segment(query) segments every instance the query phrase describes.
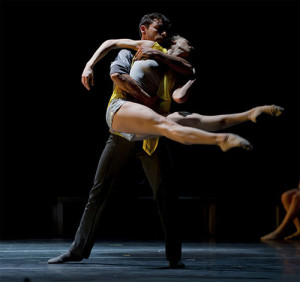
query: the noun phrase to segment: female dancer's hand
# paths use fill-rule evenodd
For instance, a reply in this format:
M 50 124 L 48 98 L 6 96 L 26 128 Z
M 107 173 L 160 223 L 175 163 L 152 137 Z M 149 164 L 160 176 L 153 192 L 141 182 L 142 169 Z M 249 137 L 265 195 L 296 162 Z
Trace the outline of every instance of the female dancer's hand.
M 84 85 L 87 90 L 90 90 L 90 86 L 94 86 L 94 74 L 93 69 L 89 66 L 87 65 L 84 69 L 82 75 L 81 81 L 83 85 Z

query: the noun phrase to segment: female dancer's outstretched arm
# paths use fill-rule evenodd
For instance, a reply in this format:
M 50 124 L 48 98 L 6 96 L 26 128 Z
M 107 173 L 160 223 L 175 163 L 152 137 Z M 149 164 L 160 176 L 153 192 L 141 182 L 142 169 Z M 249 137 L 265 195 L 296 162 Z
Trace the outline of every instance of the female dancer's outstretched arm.
M 94 86 L 93 85 L 93 68 L 96 63 L 109 53 L 112 49 L 120 49 L 124 48 L 138 51 L 135 58 L 140 59 L 144 57 L 151 58 L 158 60 L 174 71 L 186 75 L 193 75 L 194 70 L 191 64 L 186 60 L 180 56 L 172 55 L 173 49 L 170 54 L 166 54 L 160 51 L 151 48 L 155 42 L 150 40 L 143 40 L 121 39 L 110 39 L 101 44 L 91 58 L 87 63 L 85 68 L 82 74 L 82 82 L 85 87 L 90 91 L 90 85 Z
M 84 86 L 89 90 L 90 90 L 90 86 L 94 86 L 93 72 L 93 68 L 98 61 L 99 61 L 108 54 L 111 50 L 115 49 L 126 48 L 130 49 L 137 50 L 142 44 L 150 47 L 153 46 L 154 42 L 149 40 L 141 40 L 121 39 L 110 39 L 101 44 L 99 48 L 96 51 L 91 58 L 87 63 L 82 74 L 82 80 L 81 80 Z

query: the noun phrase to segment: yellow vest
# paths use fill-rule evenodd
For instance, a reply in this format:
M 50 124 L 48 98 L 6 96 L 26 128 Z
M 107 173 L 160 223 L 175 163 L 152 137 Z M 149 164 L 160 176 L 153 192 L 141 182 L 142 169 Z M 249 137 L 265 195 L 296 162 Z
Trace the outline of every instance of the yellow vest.
M 162 100 L 158 108 L 159 113 L 167 114 L 169 112 L 171 104 L 171 94 L 170 94 L 175 82 L 172 71 L 168 70 L 164 75 L 163 79 L 161 80 L 159 88 L 157 93 L 158 97 Z M 159 141 L 159 137 L 143 140 L 143 149 L 147 154 L 152 155 L 156 149 Z M 118 87 L 115 87 L 112 95 L 109 101 L 108 106 L 113 99 L 120 98 L 126 100 L 127 96 L 126 92 L 125 92 Z M 159 50 L 167 54 L 167 49 L 161 47 L 156 41 L 151 48 Z M 132 64 L 135 62 L 133 58 Z

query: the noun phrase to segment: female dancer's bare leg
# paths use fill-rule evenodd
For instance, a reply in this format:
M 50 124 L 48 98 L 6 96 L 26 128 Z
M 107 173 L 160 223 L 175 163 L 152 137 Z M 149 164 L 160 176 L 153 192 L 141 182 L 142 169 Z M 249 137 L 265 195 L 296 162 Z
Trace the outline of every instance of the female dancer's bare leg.
M 243 138 L 237 135 L 226 133 L 211 133 L 195 128 L 187 126 L 183 126 L 170 119 L 158 114 L 151 109 L 143 105 L 131 102 L 127 102 L 121 106 L 114 116 L 112 126 L 113 130 L 126 133 L 134 133 L 142 139 L 148 138 L 150 136 L 164 136 L 180 143 L 188 145 L 191 144 L 197 144 L 216 145 L 220 147 L 223 151 L 227 151 L 232 148 L 239 147 L 248 150 L 252 149 L 251 144 Z
M 200 129 L 207 131 L 215 131 L 227 128 L 248 121 L 256 122 L 257 118 L 261 115 L 277 116 L 281 115 L 284 109 L 278 106 L 274 105 L 268 105 L 266 106 L 260 106 L 256 107 L 244 112 L 232 114 L 228 114 L 211 116 L 201 115 L 196 113 L 180 112 L 176 112 L 171 114 L 167 116 L 167 118 L 183 126 L 188 126 Z

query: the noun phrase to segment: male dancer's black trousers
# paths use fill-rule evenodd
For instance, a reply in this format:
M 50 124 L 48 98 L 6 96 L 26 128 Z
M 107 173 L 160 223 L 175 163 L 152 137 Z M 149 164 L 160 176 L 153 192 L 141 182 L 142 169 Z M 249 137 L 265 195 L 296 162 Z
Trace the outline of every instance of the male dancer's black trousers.
M 116 135 L 110 135 L 100 159 L 94 180 L 94 184 L 90 192 L 88 202 L 86 206 L 73 242 L 70 248 L 71 252 L 79 257 L 88 258 L 95 242 L 96 231 L 98 227 L 104 209 L 115 183 L 119 173 L 132 157 L 138 157 L 141 161 L 143 168 L 153 192 L 153 197 L 157 204 L 160 217 L 165 234 L 165 246 L 167 261 L 176 262 L 181 259 L 181 246 L 178 203 L 177 190 L 172 177 L 172 167 L 170 159 L 170 155 L 164 138 L 160 138 L 159 144 L 157 149 L 152 156 L 147 155 L 142 149 L 142 142 L 130 142 Z

